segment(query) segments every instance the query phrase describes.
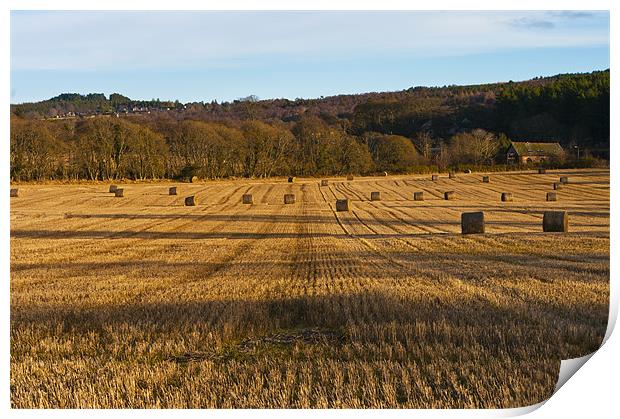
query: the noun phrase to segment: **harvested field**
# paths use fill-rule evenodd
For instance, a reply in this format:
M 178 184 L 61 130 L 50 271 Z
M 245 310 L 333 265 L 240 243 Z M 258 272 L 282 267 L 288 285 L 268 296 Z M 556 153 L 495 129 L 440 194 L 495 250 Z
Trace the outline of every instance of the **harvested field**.
M 242 180 L 187 183 L 181 196 L 168 195 L 167 183 L 122 184 L 126 197 L 118 199 L 108 192 L 108 184 L 50 185 L 19 184 L 20 198 L 11 201 L 11 406 L 17 408 L 55 407 L 136 408 L 276 407 L 355 408 L 404 407 L 412 408 L 515 407 L 538 403 L 553 394 L 561 359 L 580 357 L 598 348 L 606 330 L 608 311 L 609 279 L 609 170 L 549 170 L 514 173 L 493 173 L 493 183 L 481 183 L 479 174 L 460 174 L 453 180 L 444 175 L 433 181 L 429 175 L 356 178 L 354 183 L 335 177 L 322 187 L 316 179 Z M 542 233 L 543 212 L 567 210 L 570 215 L 570 233 Z M 485 234 L 461 235 L 461 212 L 484 211 Z M 558 202 L 546 202 L 546 195 L 561 175 L 571 179 L 557 192 Z M 351 198 L 351 211 L 336 212 L 336 199 Z M 510 189 L 515 202 L 499 202 L 498 195 Z M 184 196 L 196 196 L 198 206 L 184 207 Z M 284 194 L 296 195 L 296 205 L 284 205 Z M 242 205 L 242 195 L 252 193 L 254 205 Z M 445 190 L 455 191 L 458 200 L 443 200 Z M 381 191 L 381 201 L 370 201 L 371 191 Z M 413 192 L 424 191 L 424 201 L 413 201 Z

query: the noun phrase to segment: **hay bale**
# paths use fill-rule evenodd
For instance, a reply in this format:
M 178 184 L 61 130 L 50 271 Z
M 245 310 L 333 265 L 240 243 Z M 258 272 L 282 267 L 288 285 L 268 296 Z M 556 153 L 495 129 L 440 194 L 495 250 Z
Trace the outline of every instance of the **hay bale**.
M 568 178 L 567 176 L 563 176 L 561 177 L 560 178 L 560 183 L 564 184 L 568 184 Z
M 546 174 L 546 169 L 542 168 L 539 168 L 538 170 L 538 174 Z
M 14 188 L 10 189 L 10 197 L 18 197 L 18 190 L 17 188 Z
M 193 176 L 189 179 L 190 183 L 194 183 L 198 182 L 198 178 L 197 176 Z
M 461 218 L 461 222 L 462 234 L 481 234 L 485 233 L 484 213 L 481 211 L 479 212 L 474 212 L 462 213 Z
M 557 201 L 557 193 L 555 192 L 547 192 L 546 197 L 546 201 Z
M 336 204 L 336 211 L 341 212 L 346 211 L 350 211 L 350 203 L 349 199 L 337 199 Z
M 559 190 L 562 189 L 563 184 L 561 183 L 554 183 L 553 185 L 553 189 L 555 190 Z
M 387 177 L 388 176 L 388 172 L 386 170 L 384 173 L 383 171 L 383 176 Z
M 243 194 L 242 199 L 242 203 L 245 204 L 253 204 L 253 195 L 251 194 Z
M 293 194 L 285 194 L 284 197 L 284 204 L 294 204 L 296 200 L 295 199 L 295 195 Z
M 568 232 L 569 221 L 568 220 L 568 213 L 565 211 L 545 211 L 543 217 L 543 232 Z
M 413 197 L 414 197 L 414 201 L 424 201 L 424 192 L 414 192 Z
M 346 177 L 347 181 L 353 181 L 354 179 L 355 178 L 351 175 L 350 175 Z
M 328 186 L 328 181 L 327 179 L 323 179 L 322 181 L 321 179 L 321 186 Z
M 501 201 L 504 202 L 512 202 L 513 200 L 513 194 L 511 193 L 507 193 L 505 192 L 501 194 Z
M 109 188 L 109 193 L 115 193 L 115 192 L 118 188 L 118 186 L 116 185 L 110 185 Z
M 456 178 L 456 174 L 453 172 L 449 172 L 449 179 L 454 179 Z
M 124 197 L 124 189 L 120 188 L 117 188 L 114 193 L 115 193 L 115 197 Z
M 489 183 L 490 181 L 490 177 L 488 176 L 483 176 L 482 178 L 482 182 L 485 183 Z
M 294 183 L 296 178 L 291 176 L 292 177 L 288 177 L 288 183 Z
M 197 204 L 197 200 L 195 196 L 189 196 L 184 199 L 185 206 L 196 206 Z
M 175 186 L 171 187 L 169 187 L 169 195 L 177 195 L 177 187 Z
M 469 169 L 466 169 L 464 172 L 467 174 L 471 174 L 473 172 Z
M 381 199 L 381 193 L 377 191 L 373 191 L 375 192 L 371 192 L 371 201 L 380 201 Z
M 432 181 L 437 181 L 439 177 L 438 175 L 432 175 L 431 178 Z
M 455 191 L 448 191 L 444 192 L 444 199 L 447 200 L 452 200 L 456 199 L 456 195 Z

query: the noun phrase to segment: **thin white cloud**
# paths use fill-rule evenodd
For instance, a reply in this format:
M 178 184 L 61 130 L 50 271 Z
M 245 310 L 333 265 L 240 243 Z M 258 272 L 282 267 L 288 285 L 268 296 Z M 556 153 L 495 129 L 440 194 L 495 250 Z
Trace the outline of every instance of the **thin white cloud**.
M 167 68 L 213 68 L 239 65 L 259 59 L 330 59 L 352 55 L 397 52 L 419 56 L 456 55 L 511 49 L 609 45 L 609 14 L 605 12 L 355 12 L 107 12 L 12 12 L 11 17 L 11 70 L 55 69 L 59 70 Z

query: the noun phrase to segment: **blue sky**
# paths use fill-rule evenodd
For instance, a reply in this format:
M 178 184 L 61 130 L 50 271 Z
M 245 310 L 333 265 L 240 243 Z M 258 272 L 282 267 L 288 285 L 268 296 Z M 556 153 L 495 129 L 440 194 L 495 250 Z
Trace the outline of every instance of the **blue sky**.
M 566 11 L 430 12 L 414 11 L 402 12 L 272 12 L 216 12 L 36 11 L 12 11 L 11 16 L 11 103 L 18 103 L 45 99 L 66 92 L 89 93 L 120 93 L 136 99 L 156 98 L 189 101 L 231 100 L 253 94 L 263 98 L 306 98 L 340 94 L 403 89 L 418 85 L 466 84 L 516 80 L 567 72 L 584 72 L 609 68 L 609 12 Z

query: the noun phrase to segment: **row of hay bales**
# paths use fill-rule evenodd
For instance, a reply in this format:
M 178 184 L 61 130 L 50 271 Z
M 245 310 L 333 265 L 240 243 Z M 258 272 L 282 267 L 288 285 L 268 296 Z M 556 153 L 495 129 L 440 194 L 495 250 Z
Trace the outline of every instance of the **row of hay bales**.
M 124 197 L 124 189 L 120 188 L 116 185 L 110 185 L 109 190 L 110 193 L 114 193 L 118 197 Z M 568 177 L 564 176 L 560 177 L 560 181 L 553 184 L 554 190 L 559 190 L 563 185 L 568 183 Z M 19 197 L 19 192 L 18 188 L 10 188 L 10 197 Z M 177 187 L 175 186 L 169 188 L 169 195 L 177 195 Z M 322 179 L 319 186 L 328 186 L 330 182 L 326 179 Z M 488 176 L 482 176 L 482 183 L 490 183 L 490 177 Z M 449 172 L 449 179 L 456 179 L 456 172 Z M 431 181 L 437 181 L 440 176 L 435 174 L 431 176 Z M 287 178 L 289 183 L 295 183 L 296 178 L 291 176 Z M 546 173 L 545 169 L 538 169 L 538 174 L 544 174 Z M 350 175 L 345 178 L 349 181 L 353 181 L 354 177 Z M 199 179 L 194 176 L 189 181 L 193 183 Z M 384 176 L 388 176 L 387 172 L 384 172 Z M 471 173 L 471 171 L 466 171 L 466 173 Z
M 543 232 L 568 232 L 569 224 L 568 211 L 545 211 L 543 215 L 542 228 L 543 226 Z M 461 214 L 461 230 L 462 234 L 484 234 L 485 230 L 484 211 L 479 211 L 477 212 L 467 212 Z
M 124 197 L 124 190 L 115 185 L 110 185 L 109 192 L 114 193 L 116 197 Z M 513 202 L 513 194 L 509 192 L 502 192 L 499 199 L 503 202 Z M 296 203 L 296 199 L 295 194 L 284 194 L 284 204 L 292 204 Z M 194 194 L 185 198 L 185 206 L 193 206 L 197 205 L 197 200 Z M 457 196 L 455 191 L 445 191 L 443 195 L 445 200 L 456 200 Z M 370 198 L 371 201 L 381 201 L 381 191 L 371 191 Z M 242 204 L 253 204 L 253 196 L 250 194 L 244 194 L 242 197 Z M 424 191 L 413 192 L 413 197 L 414 201 L 424 201 Z M 561 177 L 559 183 L 554 183 L 554 189 L 559 189 L 561 185 L 568 183 L 568 177 Z M 546 201 L 557 201 L 557 194 L 554 192 L 548 192 L 546 196 Z M 173 186 L 169 188 L 169 195 L 177 195 L 177 187 Z M 328 186 L 328 180 L 324 179 L 319 183 L 323 186 Z M 17 189 L 11 189 L 11 197 L 17 196 Z M 488 183 L 490 178 L 484 175 L 483 182 Z M 340 204 L 342 208 L 349 207 L 349 203 L 345 204 Z M 294 181 L 294 178 L 289 178 L 289 182 Z
M 513 202 L 513 194 L 509 192 L 502 192 L 500 195 L 500 200 L 503 202 Z M 453 200 L 457 199 L 456 191 L 445 191 L 443 194 L 443 200 Z M 414 201 L 424 201 L 424 191 L 418 191 L 413 193 L 413 197 Z M 381 201 L 381 192 L 377 191 L 373 191 L 370 195 L 370 201 Z M 557 201 L 557 194 L 554 192 L 548 192 L 546 196 L 546 201 Z

